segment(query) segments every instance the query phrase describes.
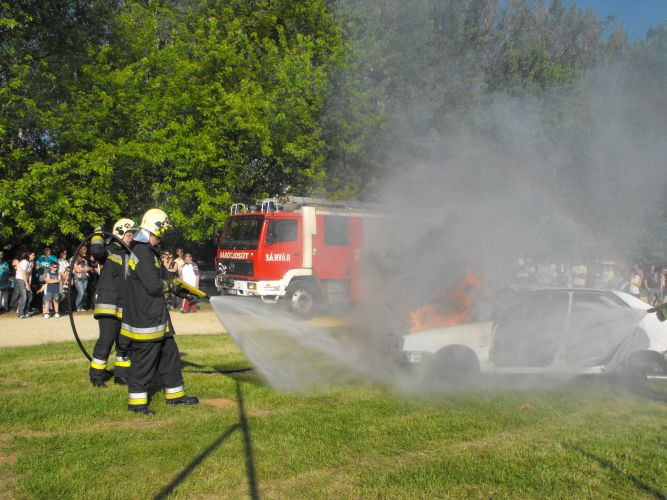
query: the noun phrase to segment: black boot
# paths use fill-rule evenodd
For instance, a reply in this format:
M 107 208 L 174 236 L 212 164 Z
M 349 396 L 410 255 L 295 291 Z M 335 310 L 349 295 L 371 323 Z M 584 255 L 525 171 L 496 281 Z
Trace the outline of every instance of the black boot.
M 170 400 L 166 400 L 166 403 L 172 405 L 184 404 L 187 405 L 194 405 L 199 403 L 199 401 L 197 397 L 189 396 L 186 395 L 176 399 Z
M 144 414 L 142 415 L 150 416 L 155 414 L 156 413 L 148 408 L 150 407 L 144 406 L 128 406 L 129 411 L 139 414 Z

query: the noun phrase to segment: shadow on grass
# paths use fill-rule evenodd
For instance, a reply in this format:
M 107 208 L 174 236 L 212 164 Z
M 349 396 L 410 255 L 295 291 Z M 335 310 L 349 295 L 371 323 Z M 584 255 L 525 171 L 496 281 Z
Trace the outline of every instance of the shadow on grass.
M 184 369 L 182 373 L 215 374 L 219 374 L 228 376 L 234 380 L 259 386 L 265 385 L 263 380 L 255 371 L 253 367 L 229 367 L 221 365 L 217 365 L 212 369 L 205 369 L 204 365 L 199 364 L 181 359 L 182 366 L 185 368 L 189 367 L 192 369 Z
M 239 414 L 239 421 L 228 428 L 212 443 L 193 460 L 164 488 L 153 498 L 157 499 L 166 499 L 204 460 L 204 459 L 214 451 L 238 430 L 241 430 L 243 437 L 246 472 L 248 483 L 249 496 L 254 500 L 259 498 L 251 436 L 246 416 L 244 404 L 243 394 L 240 381 L 236 378 L 236 387 L 237 403 Z M 215 371 L 202 371 L 202 373 L 217 373 L 229 375 L 229 373 L 215 369 Z M 252 370 L 252 367 L 239 370 L 230 370 L 231 374 Z
M 637 488 L 651 495 L 660 500 L 666 500 L 667 498 L 666 493 L 661 491 L 637 478 L 629 474 L 625 474 L 621 469 L 617 467 L 609 461 L 583 449 L 571 444 L 563 443 L 563 447 L 569 450 L 577 452 L 589 459 L 596 462 L 606 469 L 612 472 L 619 477 L 623 477 L 634 483 Z
M 169 485 L 164 488 L 154 497 L 156 500 L 167 498 L 175 489 L 181 483 L 201 464 L 206 457 L 225 441 L 239 428 L 239 424 L 235 423 L 221 434 L 218 438 L 180 472 Z

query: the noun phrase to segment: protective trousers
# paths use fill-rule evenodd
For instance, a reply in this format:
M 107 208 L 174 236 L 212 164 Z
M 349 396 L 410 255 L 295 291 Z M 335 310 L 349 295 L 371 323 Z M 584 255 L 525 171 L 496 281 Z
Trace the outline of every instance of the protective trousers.
M 150 382 L 157 372 L 160 382 L 165 391 L 166 402 L 171 402 L 185 396 L 185 390 L 181 370 L 180 354 L 176 343 L 173 337 L 166 337 L 158 341 L 148 342 L 133 341 L 130 345 L 129 354 L 131 362 L 128 381 L 128 407 L 137 409 L 148 405 L 148 390 Z
M 121 349 L 118 345 L 118 338 L 121 326 L 121 321 L 111 317 L 102 317 L 98 319 L 100 333 L 97 341 L 94 347 L 89 373 L 91 380 L 105 381 L 106 377 L 107 360 L 115 341 L 116 345 L 116 357 L 114 369 L 114 376 L 118 378 L 127 378 L 129 374 L 129 368 L 131 363 L 126 351 Z

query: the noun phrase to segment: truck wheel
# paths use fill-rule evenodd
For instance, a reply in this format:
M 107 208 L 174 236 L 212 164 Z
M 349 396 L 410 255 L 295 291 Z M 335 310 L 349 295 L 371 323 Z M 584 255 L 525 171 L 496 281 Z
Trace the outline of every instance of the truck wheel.
M 434 360 L 435 364 L 434 369 L 439 379 L 445 382 L 451 382 L 455 383 L 464 382 L 472 382 L 480 375 L 480 365 L 476 355 L 473 351 L 466 347 L 462 346 L 451 346 L 438 351 Z
M 300 317 L 306 318 L 311 316 L 316 306 L 316 295 L 314 287 L 310 282 L 303 280 L 298 280 L 291 283 L 286 290 L 285 300 L 285 304 L 288 311 Z

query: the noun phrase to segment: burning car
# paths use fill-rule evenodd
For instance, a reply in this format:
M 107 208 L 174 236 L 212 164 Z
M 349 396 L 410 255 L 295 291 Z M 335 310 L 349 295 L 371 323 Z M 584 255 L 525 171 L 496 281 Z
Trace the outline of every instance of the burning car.
M 516 291 L 505 295 L 501 305 L 495 309 L 492 321 L 432 327 L 404 335 L 400 354 L 404 361 L 412 365 L 427 365 L 443 376 L 461 378 L 480 373 L 505 373 L 598 374 L 627 371 L 653 376 L 667 375 L 667 323 L 661 323 L 655 314 L 647 314 L 650 305 L 625 292 L 587 289 L 549 289 Z

